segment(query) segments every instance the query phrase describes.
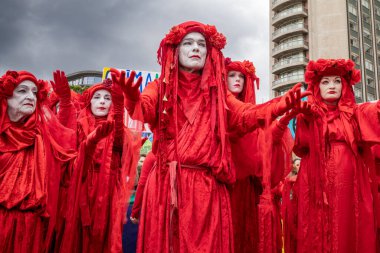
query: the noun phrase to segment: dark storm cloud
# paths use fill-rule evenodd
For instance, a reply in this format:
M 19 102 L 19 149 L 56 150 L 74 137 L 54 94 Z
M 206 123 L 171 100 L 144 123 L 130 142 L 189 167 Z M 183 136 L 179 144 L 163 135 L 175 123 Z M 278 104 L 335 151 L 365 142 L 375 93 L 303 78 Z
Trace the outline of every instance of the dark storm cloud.
M 156 61 L 156 51 L 160 41 L 173 25 L 189 20 L 195 20 L 215 25 L 219 31 L 226 35 L 228 44 L 224 51 L 225 55 L 237 60 L 248 59 L 254 61 L 255 65 L 263 83 L 268 82 L 269 66 L 268 38 L 269 22 L 267 18 L 269 11 L 269 5 L 263 1 L 183 1 L 177 0 L 163 1 L 159 0 L 151 1 L 88 0 L 84 1 L 72 0 L 57 1 L 39 0 L 7 0 L 1 2 L 0 15 L 0 73 L 8 69 L 23 69 L 31 71 L 40 78 L 50 78 L 52 72 L 56 69 L 61 69 L 69 73 L 82 70 L 100 70 L 104 67 L 109 66 L 124 68 L 133 68 L 143 70 L 158 71 L 159 67 Z

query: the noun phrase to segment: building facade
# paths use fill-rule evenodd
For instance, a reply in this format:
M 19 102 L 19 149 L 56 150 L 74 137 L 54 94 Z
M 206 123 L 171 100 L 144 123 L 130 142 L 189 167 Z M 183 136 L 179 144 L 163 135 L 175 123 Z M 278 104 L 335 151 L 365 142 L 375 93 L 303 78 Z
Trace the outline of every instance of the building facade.
M 272 96 L 277 96 L 282 94 L 295 84 L 304 81 L 305 67 L 309 60 L 316 60 L 320 58 L 350 58 L 356 63 L 356 67 L 362 71 L 362 82 L 354 86 L 355 96 L 358 103 L 380 99 L 380 88 L 379 84 L 380 78 L 380 0 L 271 0 L 271 51 L 270 55 L 271 69 Z
M 100 71 L 89 70 L 85 71 L 81 71 L 69 74 L 67 76 L 68 81 L 71 86 L 75 85 L 84 86 L 92 86 L 93 84 L 100 83 L 102 80 L 102 72 Z

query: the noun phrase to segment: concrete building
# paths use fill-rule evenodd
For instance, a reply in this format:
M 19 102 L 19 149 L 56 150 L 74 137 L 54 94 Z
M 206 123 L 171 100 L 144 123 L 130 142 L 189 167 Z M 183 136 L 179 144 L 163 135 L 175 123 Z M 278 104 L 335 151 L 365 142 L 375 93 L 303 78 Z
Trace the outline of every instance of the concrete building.
M 67 74 L 67 78 L 69 83 L 69 85 L 91 86 L 94 84 L 99 83 L 102 81 L 102 71 L 88 70 L 86 71 L 80 71 L 73 73 Z
M 357 102 L 371 101 L 379 99 L 380 93 L 380 0 L 270 0 L 271 11 L 271 72 L 272 96 L 277 96 L 282 94 L 296 83 L 304 81 L 304 70 L 308 61 L 320 58 L 350 58 L 356 63 L 356 67 L 362 71 L 362 82 L 354 87 L 355 95 Z

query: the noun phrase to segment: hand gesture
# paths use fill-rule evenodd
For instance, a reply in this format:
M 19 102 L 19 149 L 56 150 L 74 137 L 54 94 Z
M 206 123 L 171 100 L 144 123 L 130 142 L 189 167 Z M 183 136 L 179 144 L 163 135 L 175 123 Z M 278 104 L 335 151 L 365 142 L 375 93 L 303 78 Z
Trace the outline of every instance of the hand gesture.
M 301 94 L 301 88 L 302 84 L 298 83 L 292 88 L 284 95 L 281 98 L 274 107 L 272 114 L 277 117 L 278 116 L 283 114 L 287 111 L 288 111 L 294 107 L 298 106 L 298 108 L 301 104 L 301 99 L 306 96 L 311 95 L 311 91 L 302 92 Z
M 121 88 L 123 92 L 125 97 L 129 100 L 133 101 L 137 101 L 139 99 L 140 93 L 139 88 L 142 82 L 142 77 L 140 76 L 136 82 L 137 83 L 134 83 L 134 79 L 136 74 L 134 71 L 132 71 L 130 77 L 126 79 L 126 75 L 125 71 L 121 71 L 121 74 L 117 69 L 111 68 L 111 74 L 113 83 Z
M 106 121 L 99 124 L 101 125 L 98 126 L 89 134 L 87 138 L 87 142 L 90 144 L 96 145 L 99 141 L 107 136 L 111 133 L 114 128 L 114 122 L 112 121 Z
M 130 219 L 130 221 L 134 224 L 138 224 L 139 222 L 139 220 L 138 219 L 131 216 Z
M 50 81 L 51 84 L 55 93 L 56 93 L 60 100 L 61 104 L 64 103 L 70 103 L 71 99 L 71 92 L 66 76 L 64 72 L 59 70 L 55 70 L 57 71 L 53 72 L 54 81 Z

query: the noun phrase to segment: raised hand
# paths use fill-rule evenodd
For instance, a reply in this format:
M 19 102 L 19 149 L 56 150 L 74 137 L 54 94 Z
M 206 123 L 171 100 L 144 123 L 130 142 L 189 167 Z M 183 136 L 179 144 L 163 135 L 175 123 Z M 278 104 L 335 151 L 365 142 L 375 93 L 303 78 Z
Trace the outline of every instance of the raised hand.
M 311 95 L 311 91 L 302 92 L 301 94 L 301 88 L 302 84 L 298 83 L 284 95 L 281 98 L 274 107 L 273 112 L 272 110 L 272 115 L 276 117 L 282 115 L 287 111 L 288 111 L 294 107 L 300 107 L 301 103 L 301 99 L 306 96 Z
M 286 112 L 284 116 L 279 119 L 276 123 L 272 125 L 271 129 L 273 138 L 273 140 L 279 140 L 281 139 L 284 132 L 291 119 L 297 116 L 297 114 L 302 113 L 306 115 L 309 115 L 313 113 L 313 110 L 311 104 L 306 101 L 301 101 L 299 105 L 295 106 L 292 110 Z
M 136 73 L 132 70 L 130 77 L 126 79 L 126 75 L 125 71 L 118 71 L 117 69 L 111 68 L 111 76 L 114 84 L 119 86 L 122 90 L 124 94 L 125 98 L 131 101 L 138 101 L 140 94 L 139 88 L 142 82 L 142 78 L 141 75 L 135 83 L 134 84 L 134 80 Z
M 111 133 L 114 128 L 114 121 L 107 121 L 103 122 L 92 131 L 87 137 L 87 143 L 90 145 L 96 145 L 99 141 L 107 136 Z
M 71 92 L 66 76 L 64 72 L 59 70 L 57 70 L 53 72 L 54 81 L 50 81 L 51 84 L 55 93 L 56 93 L 59 98 L 61 105 L 66 105 L 70 103 L 71 101 Z

